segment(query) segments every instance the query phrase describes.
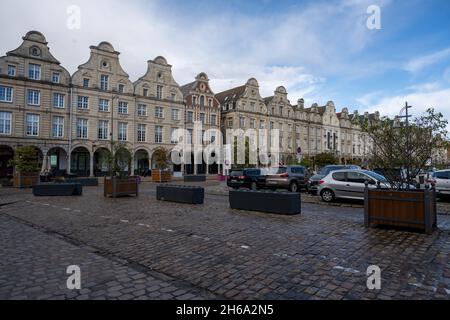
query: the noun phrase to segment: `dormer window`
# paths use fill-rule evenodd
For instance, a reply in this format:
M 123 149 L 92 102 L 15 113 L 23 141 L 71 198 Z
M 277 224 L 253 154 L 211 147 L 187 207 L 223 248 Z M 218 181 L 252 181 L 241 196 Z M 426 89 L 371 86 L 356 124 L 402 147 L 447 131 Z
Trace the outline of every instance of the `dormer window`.
M 158 72 L 157 76 L 157 80 L 162 81 L 163 80 L 163 76 L 161 72 Z
M 83 86 L 84 88 L 88 88 L 89 86 L 90 80 L 88 78 L 84 78 L 83 81 Z
M 144 97 L 148 97 L 148 90 L 149 89 L 145 88 L 143 90 L 143 95 Z
M 12 77 L 16 76 L 16 67 L 11 65 L 8 65 L 8 76 L 12 76 Z
M 106 60 L 101 62 L 101 66 L 104 68 L 106 68 L 110 65 L 109 64 Z
M 119 84 L 118 87 L 118 91 L 119 93 L 123 93 L 124 91 L 124 85 L 123 84 Z
M 41 80 L 41 66 L 36 64 L 29 64 L 29 79 L 34 80 Z
M 53 72 L 52 75 L 52 82 L 56 84 L 59 84 L 60 82 L 60 73 L 56 72 Z

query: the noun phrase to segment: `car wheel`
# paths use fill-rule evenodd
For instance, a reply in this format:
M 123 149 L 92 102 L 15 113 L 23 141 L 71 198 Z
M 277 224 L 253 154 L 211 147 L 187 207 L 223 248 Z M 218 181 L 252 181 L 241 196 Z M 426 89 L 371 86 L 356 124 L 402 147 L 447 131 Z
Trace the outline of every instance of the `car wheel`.
M 257 184 L 254 182 L 252 182 L 250 188 L 252 191 L 257 191 L 258 189 Z
M 321 192 L 321 197 L 323 201 L 328 203 L 333 201 L 335 197 L 335 195 L 333 191 L 328 189 L 326 189 Z
M 298 184 L 295 182 L 291 182 L 290 186 L 289 188 L 290 192 L 298 192 Z

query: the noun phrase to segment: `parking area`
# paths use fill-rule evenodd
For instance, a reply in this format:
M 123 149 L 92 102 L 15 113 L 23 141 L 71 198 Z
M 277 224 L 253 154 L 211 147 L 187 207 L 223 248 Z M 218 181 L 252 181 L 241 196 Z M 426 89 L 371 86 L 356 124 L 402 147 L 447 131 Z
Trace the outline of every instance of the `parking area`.
M 55 198 L 34 198 L 29 190 L 0 189 L 0 223 L 2 243 L 0 269 L 0 298 L 9 299 L 24 296 L 29 299 L 46 298 L 91 299 L 97 297 L 109 299 L 169 299 L 179 297 L 198 299 L 380 299 L 450 299 L 450 216 L 439 214 L 439 230 L 430 236 L 412 232 L 379 228 L 365 229 L 363 223 L 363 211 L 361 203 L 343 203 L 329 206 L 319 203 L 315 197 L 305 196 L 301 216 L 284 216 L 230 210 L 225 184 L 209 181 L 205 184 L 206 192 L 205 204 L 196 206 L 156 201 L 156 184 L 142 183 L 138 198 L 107 199 L 103 197 L 103 186 L 84 188 L 83 197 Z M 82 291 L 69 291 L 64 288 L 67 277 L 64 269 L 69 265 L 79 265 L 82 273 Z M 368 290 L 366 270 L 371 265 L 378 265 L 382 271 L 382 290 Z M 26 290 L 40 293 L 28 295 Z

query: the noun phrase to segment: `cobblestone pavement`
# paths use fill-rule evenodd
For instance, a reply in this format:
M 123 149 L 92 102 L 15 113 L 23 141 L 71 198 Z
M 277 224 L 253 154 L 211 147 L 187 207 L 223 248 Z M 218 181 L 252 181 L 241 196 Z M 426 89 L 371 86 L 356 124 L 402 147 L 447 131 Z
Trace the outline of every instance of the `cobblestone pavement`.
M 144 183 L 138 198 L 105 199 L 102 186 L 85 188 L 83 197 L 55 198 L 34 198 L 29 190 L 20 191 L 0 189 L 0 222 L 2 246 L 1 253 L 0 297 L 22 296 L 27 289 L 39 286 L 39 276 L 29 277 L 18 270 L 38 270 L 37 274 L 53 279 L 66 275 L 62 265 L 77 264 L 89 274 L 87 282 L 102 283 L 103 270 L 112 270 L 110 277 L 136 272 L 147 275 L 153 281 L 168 283 L 170 287 L 189 292 L 193 297 L 240 299 L 450 299 L 450 216 L 438 216 L 439 229 L 431 236 L 410 232 L 377 228 L 366 229 L 363 225 L 363 210 L 359 208 L 326 206 L 310 203 L 303 203 L 303 214 L 296 216 L 283 216 L 230 210 L 227 197 L 215 194 L 213 183 L 208 184 L 204 205 L 194 206 L 155 201 L 155 185 Z M 369 265 L 378 265 L 382 271 L 382 289 L 373 291 L 368 290 L 366 271 Z M 171 298 L 161 289 L 157 289 L 152 297 L 146 290 L 145 298 Z M 36 240 L 28 240 L 27 230 L 35 234 Z M 130 281 L 123 275 L 122 287 Z M 82 300 L 93 296 L 76 295 Z M 54 293 L 58 297 L 71 297 Z M 33 299 L 37 296 L 26 296 Z

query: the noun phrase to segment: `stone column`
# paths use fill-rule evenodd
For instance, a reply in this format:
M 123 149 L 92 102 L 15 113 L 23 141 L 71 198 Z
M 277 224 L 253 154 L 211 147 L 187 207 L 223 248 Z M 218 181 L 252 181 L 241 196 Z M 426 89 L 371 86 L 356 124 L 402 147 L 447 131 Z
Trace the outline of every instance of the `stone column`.
M 90 177 L 94 177 L 94 153 L 90 153 Z

